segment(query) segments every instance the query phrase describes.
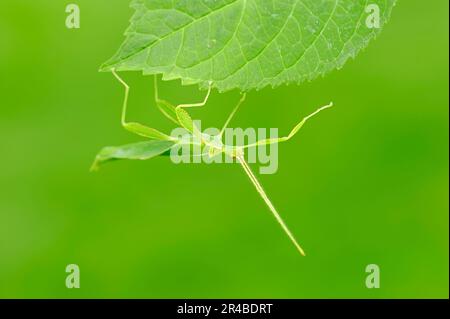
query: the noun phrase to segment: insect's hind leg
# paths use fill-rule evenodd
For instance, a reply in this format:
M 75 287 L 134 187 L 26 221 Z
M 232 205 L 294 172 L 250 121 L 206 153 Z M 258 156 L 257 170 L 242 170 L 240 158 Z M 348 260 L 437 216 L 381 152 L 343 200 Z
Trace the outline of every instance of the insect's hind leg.
M 332 102 L 329 104 L 321 107 L 314 112 L 307 116 L 302 119 L 291 131 L 288 135 L 280 138 L 274 138 L 264 139 L 254 143 L 242 146 L 242 148 L 248 148 L 256 146 L 261 146 L 265 145 L 278 143 L 287 141 L 291 139 L 303 126 L 308 120 L 324 110 L 332 107 L 333 103 Z
M 121 123 L 123 127 L 126 127 L 126 115 L 127 111 L 129 94 L 130 88 L 128 84 L 119 76 L 115 70 L 116 69 L 112 69 L 112 73 L 117 80 L 124 86 L 125 90 L 124 100 L 123 103 L 121 117 Z

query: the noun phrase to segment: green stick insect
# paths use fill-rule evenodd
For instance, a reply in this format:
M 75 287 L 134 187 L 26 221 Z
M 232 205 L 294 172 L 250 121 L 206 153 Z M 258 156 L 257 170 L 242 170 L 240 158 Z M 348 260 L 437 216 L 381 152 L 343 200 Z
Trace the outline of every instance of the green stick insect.
M 228 118 L 219 134 L 212 136 L 202 133 L 187 111 L 190 108 L 206 106 L 213 87 L 221 93 L 237 89 L 243 92 L 262 89 L 269 86 L 274 88 L 284 84 L 299 84 L 324 76 L 333 70 L 342 68 L 348 59 L 353 58 L 375 38 L 389 19 L 396 0 L 376 0 L 366 1 L 344 0 L 286 1 L 258 0 L 198 0 L 194 1 L 148 0 L 130 0 L 130 5 L 135 12 L 125 33 L 126 38 L 116 53 L 100 67 L 101 72 L 111 72 L 126 89 L 122 112 L 122 125 L 127 130 L 150 140 L 118 147 L 105 147 L 97 156 L 92 168 L 96 169 L 105 162 L 121 159 L 138 159 L 143 160 L 170 153 L 181 146 L 188 146 L 198 150 L 200 145 L 209 150 L 205 155 L 194 152 L 193 156 L 205 156 L 209 158 L 220 155 L 230 157 L 241 165 L 250 180 L 284 231 L 300 253 L 304 255 L 303 250 L 280 216 L 245 159 L 245 151 L 250 148 L 285 142 L 293 138 L 309 119 L 333 105 L 328 104 L 302 119 L 285 137 L 263 139 L 248 145 L 225 145 L 222 139 L 225 130 L 246 98 L 245 92 Z M 169 119 L 187 132 L 189 139 L 171 136 L 136 122 L 128 122 L 126 118 L 129 87 L 117 73 L 124 71 L 139 71 L 146 75 L 155 75 L 155 102 L 160 111 Z M 157 80 L 159 74 L 163 80 L 180 80 L 183 85 L 196 85 L 208 91 L 200 103 L 175 105 L 159 98 Z
M 301 255 L 306 256 L 304 251 L 293 235 L 270 200 L 257 178 L 244 158 L 245 154 L 245 149 L 288 141 L 298 132 L 309 119 L 325 109 L 332 107 L 332 103 L 324 106 L 302 119 L 291 131 L 286 137 L 263 139 L 251 144 L 236 146 L 224 144 L 222 140 L 223 133 L 246 98 L 246 93 L 242 94 L 240 99 L 228 118 L 218 136 L 211 136 L 201 132 L 196 125 L 186 109 L 197 107 L 202 107 L 206 105 L 213 87 L 209 85 L 206 95 L 202 101 L 197 103 L 174 105 L 159 98 L 156 74 L 154 79 L 155 101 L 157 106 L 163 115 L 176 124 L 187 130 L 193 139 L 182 139 L 167 135 L 157 130 L 135 122 L 128 122 L 126 118 L 130 87 L 118 74 L 115 69 L 110 70 L 125 89 L 125 94 L 122 109 L 121 123 L 124 128 L 134 134 L 150 139 L 148 142 L 142 142 L 120 147 L 107 147 L 101 150 L 92 166 L 91 170 L 97 170 L 100 165 L 111 160 L 124 159 L 137 159 L 144 160 L 164 154 L 177 144 L 186 143 L 199 144 L 208 149 L 207 156 L 212 157 L 224 154 L 239 162 L 252 183 L 282 228 Z

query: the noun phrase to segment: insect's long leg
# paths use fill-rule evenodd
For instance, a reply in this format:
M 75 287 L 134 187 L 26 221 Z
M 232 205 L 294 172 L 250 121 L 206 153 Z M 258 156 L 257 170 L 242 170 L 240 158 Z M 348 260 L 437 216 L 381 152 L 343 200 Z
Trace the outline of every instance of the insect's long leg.
M 178 105 L 175 109 L 177 119 L 179 124 L 190 132 L 193 133 L 196 138 L 200 141 L 202 141 L 202 135 L 199 129 L 197 128 L 189 114 L 185 109 L 186 108 L 200 107 L 204 106 L 207 102 L 209 98 L 212 89 L 211 82 L 206 95 L 202 102 L 198 103 L 186 104 L 182 104 Z
M 122 126 L 125 126 L 126 124 L 126 117 L 128 102 L 129 93 L 130 89 L 129 85 L 119 76 L 115 70 L 116 69 L 112 69 L 112 73 L 117 80 L 123 85 L 125 89 L 125 93 L 122 110 L 121 118 L 121 122 Z
M 130 88 L 128 84 L 120 77 L 113 68 L 112 72 L 115 78 L 124 86 L 125 90 L 125 94 L 122 108 L 121 121 L 122 126 L 127 130 L 135 134 L 152 139 L 163 140 L 175 140 L 175 139 L 157 130 L 135 122 L 127 122 L 126 117 L 128 102 Z
M 305 256 L 305 253 L 301 246 L 298 243 L 294 236 L 289 229 L 275 208 L 260 184 L 258 180 L 245 160 L 242 156 L 238 156 L 237 158 L 246 173 L 250 179 L 260 195 L 263 199 L 282 228 L 293 243 L 301 255 Z
M 333 106 L 333 102 L 329 104 L 324 106 L 316 110 L 316 111 L 302 119 L 291 131 L 288 136 L 283 137 L 279 138 L 274 138 L 264 139 L 254 143 L 242 146 L 243 149 L 248 148 L 256 146 L 260 146 L 277 143 L 284 142 L 290 140 L 303 126 L 308 120 L 322 111 L 329 108 Z
M 157 84 L 158 79 L 157 74 L 155 74 L 154 77 L 154 94 L 155 102 L 159 102 L 160 100 L 159 98 L 158 83 Z
M 243 93 L 238 103 L 234 108 L 232 112 L 229 116 L 220 132 L 219 137 L 220 139 L 223 135 L 225 130 L 228 126 L 231 120 L 234 116 L 238 110 L 241 105 L 242 105 L 246 98 L 246 93 Z
M 158 82 L 158 78 L 156 74 L 154 76 L 154 96 L 156 104 L 161 113 L 166 117 L 173 122 L 178 125 L 180 125 L 177 118 L 175 107 L 174 105 L 167 101 L 159 98 Z
M 205 97 L 202 102 L 197 103 L 185 104 L 181 104 L 177 105 L 176 109 L 178 110 L 183 108 L 187 108 L 200 107 L 204 106 L 207 102 L 209 98 L 210 94 L 212 90 L 212 86 L 210 85 L 209 85 L 207 93 Z

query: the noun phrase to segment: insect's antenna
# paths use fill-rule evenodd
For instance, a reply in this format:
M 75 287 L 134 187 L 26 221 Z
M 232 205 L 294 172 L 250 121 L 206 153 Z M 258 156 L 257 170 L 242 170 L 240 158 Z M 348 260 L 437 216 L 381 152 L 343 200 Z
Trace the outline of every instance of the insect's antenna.
M 244 156 L 238 156 L 237 158 L 250 179 L 256 188 L 258 192 L 265 202 L 273 214 L 276 219 L 295 246 L 301 255 L 305 256 L 305 252 L 298 243 L 294 236 L 289 229 L 275 208 L 262 187 L 256 177 L 253 173 L 251 169 L 243 157 Z
M 219 138 L 222 138 L 223 135 L 225 130 L 228 126 L 231 120 L 234 116 L 238 110 L 241 105 L 242 105 L 246 98 L 246 93 L 243 93 L 238 103 L 235 107 L 232 112 L 229 116 L 224 125 L 221 131 L 220 130 Z

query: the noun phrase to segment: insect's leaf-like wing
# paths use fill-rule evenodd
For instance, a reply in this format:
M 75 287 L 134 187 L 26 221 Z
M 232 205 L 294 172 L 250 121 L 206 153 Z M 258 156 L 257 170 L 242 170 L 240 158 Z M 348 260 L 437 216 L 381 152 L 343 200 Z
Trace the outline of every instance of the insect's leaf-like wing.
M 129 122 L 124 124 L 125 129 L 126 129 L 134 133 L 147 138 L 159 140 L 171 141 L 172 139 L 171 137 L 153 128 L 148 127 L 139 123 L 133 122 Z
M 180 125 L 177 118 L 175 106 L 168 102 L 164 100 L 160 100 L 156 101 L 157 106 L 162 113 L 169 119 L 173 122 L 178 125 Z
M 169 151 L 171 147 L 176 143 L 169 141 L 152 140 L 150 141 L 140 142 L 121 146 L 113 147 L 106 147 L 101 150 L 96 157 L 94 162 L 90 170 L 98 170 L 100 166 L 108 162 L 116 160 L 122 160 L 126 159 L 135 160 L 146 160 L 157 156 L 162 155 Z
M 332 70 L 341 68 L 349 58 L 353 57 L 375 37 L 388 20 L 396 0 L 210 0 L 132 0 L 132 6 L 136 11 L 126 32 L 126 40 L 115 55 L 101 67 L 104 72 L 114 68 L 119 71 L 141 71 L 145 74 L 163 74 L 164 80 L 181 79 L 184 84 L 198 84 L 206 88 L 211 80 L 212 85 L 222 91 L 238 88 L 243 91 L 262 88 L 269 85 L 274 86 L 311 80 Z

